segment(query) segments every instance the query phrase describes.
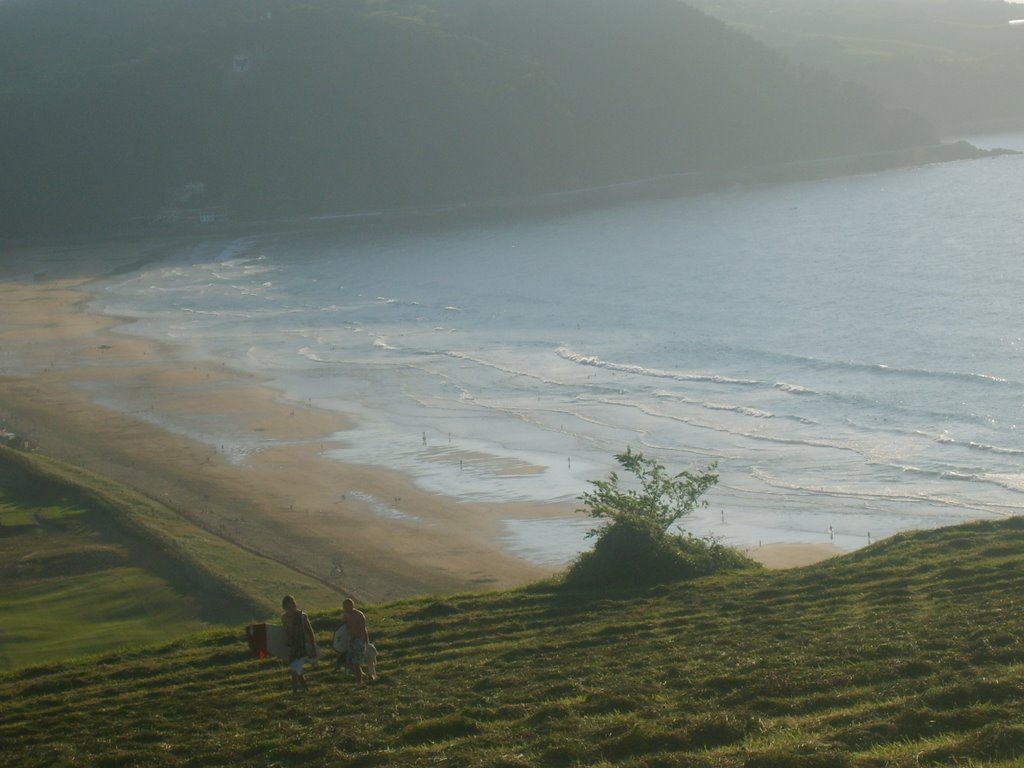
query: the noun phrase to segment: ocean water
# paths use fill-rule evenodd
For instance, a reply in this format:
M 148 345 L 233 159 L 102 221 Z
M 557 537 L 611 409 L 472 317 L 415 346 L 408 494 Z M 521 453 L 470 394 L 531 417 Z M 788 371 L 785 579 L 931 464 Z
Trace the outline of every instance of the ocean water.
M 401 469 L 426 489 L 461 499 L 572 501 L 615 466 L 612 456 L 631 445 L 677 471 L 717 462 L 722 481 L 686 524 L 691 531 L 742 546 L 784 542 L 830 542 L 849 550 L 903 530 L 1016 514 L 1024 497 L 1024 156 L 1007 156 L 823 181 L 736 189 L 692 198 L 636 203 L 549 218 L 427 229 L 374 226 L 333 233 L 283 233 L 203 242 L 97 284 L 94 310 L 136 319 L 120 330 L 176 345 L 186 354 L 258 373 L 295 400 L 350 414 L 357 426 L 328 440 L 323 452 L 339 460 Z M 540 563 L 563 562 L 582 549 L 589 521 L 581 516 L 540 521 L 508 520 L 503 541 L 511 550 Z M 206 441 L 239 462 L 261 443 L 211 419 L 185 416 L 163 425 Z M 1024 150 L 1024 135 L 971 140 Z

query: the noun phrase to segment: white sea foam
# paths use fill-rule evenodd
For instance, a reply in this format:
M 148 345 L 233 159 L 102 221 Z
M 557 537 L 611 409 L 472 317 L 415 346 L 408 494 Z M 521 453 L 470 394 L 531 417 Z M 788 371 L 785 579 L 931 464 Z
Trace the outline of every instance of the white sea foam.
M 1024 455 L 1024 449 L 1001 447 L 973 442 L 966 443 L 971 448 L 976 450 L 1011 456 L 1015 456 Z
M 586 355 L 578 353 L 566 347 L 560 347 L 557 351 L 561 357 L 577 364 L 640 376 L 672 379 L 683 382 L 688 381 L 699 381 L 723 384 L 756 385 L 761 382 L 754 380 L 732 378 L 720 375 L 664 370 L 634 364 L 616 363 L 606 361 L 595 355 Z
M 816 394 L 812 389 L 799 385 L 779 382 L 772 385 L 777 389 L 787 393 L 801 395 L 807 395 Z
M 701 405 L 708 410 L 732 411 L 737 413 L 755 418 L 764 419 L 772 418 L 774 415 L 768 412 L 745 406 L 708 402 Z
M 989 473 L 984 475 L 984 479 L 997 484 L 1003 487 L 1013 491 L 1024 493 L 1024 473 Z
M 964 481 L 978 481 L 984 479 L 980 476 L 973 473 L 968 473 L 951 470 L 947 470 L 940 473 L 941 478 L 945 480 Z

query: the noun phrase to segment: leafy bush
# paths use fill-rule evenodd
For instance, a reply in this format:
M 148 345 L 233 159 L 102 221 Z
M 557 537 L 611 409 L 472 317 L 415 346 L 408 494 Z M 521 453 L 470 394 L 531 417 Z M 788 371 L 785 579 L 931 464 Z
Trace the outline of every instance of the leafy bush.
M 742 568 L 755 567 L 754 563 L 740 552 L 713 540 L 700 538 L 687 534 L 676 535 L 659 531 L 638 521 L 621 519 L 603 528 L 593 549 L 580 555 L 570 568 L 565 577 L 566 585 L 583 587 L 604 586 L 647 586 Z
M 571 586 L 643 586 L 705 575 L 725 570 L 750 567 L 755 564 L 741 553 L 712 539 L 699 538 L 685 532 L 674 533 L 669 530 L 683 517 L 707 502 L 700 497 L 719 480 L 713 463 L 704 472 L 694 473 L 686 471 L 670 476 L 662 465 L 628 449 L 615 457 L 620 465 L 636 477 L 639 488 L 621 488 L 617 472 L 612 471 L 607 480 L 590 481 L 595 489 L 579 496 L 585 507 L 579 511 L 608 522 L 588 534 L 597 538 L 594 548 L 581 554 L 566 574 L 565 583 Z
M 607 480 L 590 481 L 595 490 L 584 493 L 579 498 L 587 507 L 578 511 L 585 512 L 592 517 L 617 522 L 634 522 L 644 524 L 665 534 L 675 522 L 699 506 L 706 507 L 708 503 L 700 497 L 718 482 L 715 463 L 710 464 L 704 472 L 698 473 L 683 471 L 673 476 L 668 475 L 664 466 L 627 447 L 626 451 L 615 456 L 620 465 L 635 476 L 639 484 L 639 489 L 624 489 L 620 487 L 618 474 L 612 470 Z M 591 535 L 604 535 L 601 528 L 591 531 Z

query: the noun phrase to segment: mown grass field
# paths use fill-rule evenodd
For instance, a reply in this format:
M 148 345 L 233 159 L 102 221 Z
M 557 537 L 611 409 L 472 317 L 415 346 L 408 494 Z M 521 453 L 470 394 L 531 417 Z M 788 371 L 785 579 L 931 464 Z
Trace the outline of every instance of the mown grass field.
M 810 766 L 1008 766 L 1024 764 L 1024 518 L 897 536 L 849 556 L 791 571 L 754 571 L 673 584 L 631 594 L 568 592 L 551 583 L 504 593 L 437 596 L 366 607 L 373 641 L 381 651 L 378 681 L 360 688 L 322 662 L 309 672 L 310 692 L 293 695 L 281 664 L 248 658 L 241 625 L 158 646 L 7 673 L 0 678 L 0 739 L 7 765 L 188 766 L 657 766 L 779 768 Z M 338 616 L 314 614 L 314 625 L 325 648 Z
M 217 626 L 228 626 L 277 614 L 280 595 L 300 588 L 313 604 L 323 606 L 339 603 L 340 597 L 326 587 L 277 563 L 244 551 L 199 528 L 172 511 L 124 487 L 41 457 L 0 448 L 0 617 L 0 670 L 82 654 L 105 652 L 124 646 L 151 643 Z

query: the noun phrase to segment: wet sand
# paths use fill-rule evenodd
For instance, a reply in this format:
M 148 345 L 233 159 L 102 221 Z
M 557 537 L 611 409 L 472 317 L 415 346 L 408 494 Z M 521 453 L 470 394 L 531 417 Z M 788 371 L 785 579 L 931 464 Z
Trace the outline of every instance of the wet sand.
M 842 550 L 829 543 L 816 544 L 796 543 L 773 543 L 745 550 L 746 554 L 766 567 L 773 569 L 779 569 L 805 566 L 843 554 Z
M 501 548 L 502 520 L 573 515 L 573 507 L 538 504 L 470 503 L 422 492 L 400 473 L 374 467 L 342 464 L 319 455 L 344 438 L 345 416 L 289 401 L 258 379 L 213 363 L 188 359 L 184 350 L 112 331 L 122 320 L 87 313 L 88 277 L 61 277 L 48 272 L 26 281 L 0 283 L 0 421 L 29 440 L 35 450 L 124 482 L 164 502 L 207 529 L 332 584 L 362 600 L 375 601 L 406 596 L 504 588 L 550 576 L 561 568 L 537 566 Z M 748 551 L 751 556 L 774 568 L 808 564 L 840 553 L 828 545 L 768 545 Z M 243 436 L 259 448 L 239 457 L 161 426 L 185 413 L 207 433 Z M 132 404 L 129 413 L 102 406 L 104 396 Z

